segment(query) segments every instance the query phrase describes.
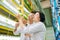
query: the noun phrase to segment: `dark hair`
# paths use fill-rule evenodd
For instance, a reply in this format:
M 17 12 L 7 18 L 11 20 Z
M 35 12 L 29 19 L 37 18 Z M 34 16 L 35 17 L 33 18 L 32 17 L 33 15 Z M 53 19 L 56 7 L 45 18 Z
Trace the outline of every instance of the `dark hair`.
M 39 12 L 40 20 L 42 22 L 46 21 L 45 20 L 45 15 L 41 12 Z
M 31 11 L 31 13 L 36 14 L 36 13 L 35 9 L 34 11 Z
M 30 13 L 36 14 L 38 12 L 40 17 L 40 21 L 43 22 L 45 21 L 45 16 L 42 12 L 38 11 L 33 11 Z

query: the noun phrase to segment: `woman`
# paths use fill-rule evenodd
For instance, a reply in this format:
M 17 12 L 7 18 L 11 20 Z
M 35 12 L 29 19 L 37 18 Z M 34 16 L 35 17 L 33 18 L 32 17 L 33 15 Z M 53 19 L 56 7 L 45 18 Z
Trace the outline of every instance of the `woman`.
M 34 23 L 30 25 L 27 27 L 25 27 L 21 19 L 20 22 L 20 26 L 22 27 L 19 29 L 23 31 L 19 31 L 25 34 L 28 34 L 24 36 L 29 36 L 30 40 L 45 40 L 44 36 L 45 36 L 46 29 L 44 23 L 43 22 L 45 21 L 45 17 L 43 13 L 41 13 L 38 11 L 36 11 L 36 12 L 33 19 Z

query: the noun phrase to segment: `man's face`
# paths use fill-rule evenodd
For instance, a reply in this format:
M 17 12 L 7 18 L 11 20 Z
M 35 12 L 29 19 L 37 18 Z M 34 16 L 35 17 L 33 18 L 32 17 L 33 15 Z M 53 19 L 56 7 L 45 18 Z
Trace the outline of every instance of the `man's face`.
M 33 20 L 34 14 L 32 13 L 30 13 L 28 17 L 28 20 Z

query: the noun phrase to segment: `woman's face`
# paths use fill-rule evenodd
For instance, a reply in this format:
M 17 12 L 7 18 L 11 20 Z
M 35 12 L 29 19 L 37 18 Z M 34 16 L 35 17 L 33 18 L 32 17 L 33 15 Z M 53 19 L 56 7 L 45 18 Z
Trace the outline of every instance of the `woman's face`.
M 35 21 L 35 22 L 41 19 L 40 18 L 38 11 L 34 16 L 33 21 Z

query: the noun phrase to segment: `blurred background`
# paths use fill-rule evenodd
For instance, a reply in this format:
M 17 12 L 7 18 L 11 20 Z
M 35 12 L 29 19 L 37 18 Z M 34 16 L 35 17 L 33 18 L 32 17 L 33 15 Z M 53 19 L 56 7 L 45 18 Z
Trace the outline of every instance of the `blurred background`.
M 3 40 L 1 39 L 3 36 L 3 39 L 8 40 L 10 40 L 11 37 L 12 39 L 13 40 L 16 38 L 19 39 L 19 35 L 17 35 L 17 36 L 13 34 L 13 31 L 15 27 L 15 23 L 18 21 L 16 17 L 16 14 L 18 14 L 22 15 L 23 14 L 26 19 L 28 15 L 32 10 L 39 10 L 44 13 L 45 17 L 45 24 L 47 29 L 46 36 L 46 40 L 55 40 L 54 32 L 52 24 L 52 11 L 51 13 L 52 10 L 51 9 L 50 0 L 0 0 L 0 36 L 0 40 Z M 6 38 L 7 39 L 5 39 L 5 38 Z M 9 38 L 10 39 L 8 39 L 8 38 Z

